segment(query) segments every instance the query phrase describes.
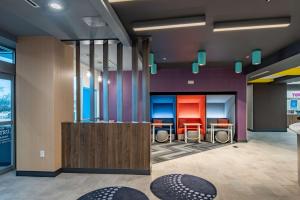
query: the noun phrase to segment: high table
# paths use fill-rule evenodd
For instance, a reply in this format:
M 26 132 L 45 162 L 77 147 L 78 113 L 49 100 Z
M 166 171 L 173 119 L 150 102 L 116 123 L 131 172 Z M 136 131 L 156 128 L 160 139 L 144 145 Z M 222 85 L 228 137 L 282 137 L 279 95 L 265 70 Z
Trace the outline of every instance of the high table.
M 291 124 L 289 127 L 290 129 L 296 133 L 297 133 L 297 145 L 298 149 L 297 147 L 298 155 L 298 182 L 300 186 L 300 123 L 294 123 L 296 124 Z
M 187 140 L 190 139 L 195 139 L 193 138 L 188 138 L 187 133 L 188 127 L 191 126 L 195 127 L 196 125 L 198 133 L 198 137 L 197 140 L 198 138 L 198 143 L 201 143 L 201 130 L 200 128 L 201 124 L 199 123 L 185 123 L 182 125 L 184 125 L 185 141 L 186 144 L 187 142 Z
M 215 135 L 214 137 L 215 131 L 223 130 L 224 131 L 228 131 L 228 138 L 227 143 L 229 140 L 229 133 L 230 135 L 231 143 L 233 143 L 233 126 L 235 125 L 231 124 L 227 124 L 223 123 L 225 124 L 217 123 L 213 123 L 209 124 L 211 125 L 211 139 L 212 143 L 215 143 Z
M 156 142 L 155 141 L 155 127 L 158 126 L 162 126 L 160 127 L 164 126 L 168 126 L 170 127 L 169 132 L 170 130 L 169 135 L 169 142 L 172 143 L 172 129 L 173 123 L 153 123 L 151 124 L 152 126 L 152 143 Z

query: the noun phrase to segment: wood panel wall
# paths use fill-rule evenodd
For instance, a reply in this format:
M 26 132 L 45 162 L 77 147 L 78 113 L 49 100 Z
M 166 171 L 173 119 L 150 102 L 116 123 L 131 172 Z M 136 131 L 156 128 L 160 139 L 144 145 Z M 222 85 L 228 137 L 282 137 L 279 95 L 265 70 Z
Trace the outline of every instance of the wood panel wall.
M 17 171 L 27 171 L 52 172 L 61 168 L 61 121 L 73 121 L 73 63 L 74 57 L 73 49 L 69 46 L 64 45 L 62 42 L 52 37 L 19 37 L 16 49 L 16 107 L 16 119 L 17 123 L 16 130 L 17 142 L 16 151 L 17 159 L 16 163 L 17 167 Z M 45 150 L 45 158 L 40 157 L 40 150 Z
M 62 165 L 63 171 L 80 172 L 82 168 L 82 172 L 92 172 L 95 170 L 101 173 L 103 172 L 116 173 L 149 174 L 151 169 L 150 152 L 150 123 L 62 123 Z

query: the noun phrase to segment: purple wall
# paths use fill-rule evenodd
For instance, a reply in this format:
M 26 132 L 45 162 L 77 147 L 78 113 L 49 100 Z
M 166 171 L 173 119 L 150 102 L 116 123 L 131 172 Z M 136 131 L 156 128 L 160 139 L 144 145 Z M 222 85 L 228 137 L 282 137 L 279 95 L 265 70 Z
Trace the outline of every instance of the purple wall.
M 205 67 L 201 69 L 199 74 L 193 74 L 191 67 L 189 68 L 183 66 L 181 67 L 167 67 L 160 69 L 157 74 L 151 76 L 151 92 L 237 92 L 237 129 L 238 141 L 245 141 L 246 139 L 246 76 L 241 74 L 235 74 L 232 68 L 214 68 L 216 67 L 211 68 Z M 187 82 L 189 80 L 194 80 L 196 84 L 192 85 L 188 85 Z
M 191 72 L 191 67 L 188 68 L 184 67 L 172 67 L 159 69 L 158 74 L 154 75 L 151 75 L 151 92 L 237 92 L 237 129 L 238 141 L 246 141 L 246 75 L 235 74 L 232 68 L 211 68 L 205 67 L 201 69 L 200 73 L 196 75 Z M 131 121 L 132 112 L 131 111 L 131 72 L 123 72 L 123 96 L 124 102 L 123 115 L 124 121 Z M 110 79 L 111 83 L 109 87 L 109 109 L 110 119 L 116 120 L 116 75 L 114 72 L 110 72 Z M 141 85 L 141 73 L 139 79 L 139 119 L 141 122 L 141 104 L 142 100 Z M 187 80 L 195 80 L 195 85 L 188 85 Z
M 123 121 L 128 122 L 132 121 L 132 104 L 131 106 L 132 100 L 132 94 L 131 89 L 132 83 L 131 76 L 131 72 L 127 71 L 123 72 Z M 110 72 L 109 75 L 109 79 L 111 83 L 109 86 L 109 119 L 112 120 L 117 120 L 116 93 L 116 73 L 114 72 Z M 141 113 L 142 105 L 142 77 L 140 72 L 139 77 L 139 89 L 138 93 L 139 99 L 139 113 L 138 117 L 139 121 L 142 121 L 142 111 Z

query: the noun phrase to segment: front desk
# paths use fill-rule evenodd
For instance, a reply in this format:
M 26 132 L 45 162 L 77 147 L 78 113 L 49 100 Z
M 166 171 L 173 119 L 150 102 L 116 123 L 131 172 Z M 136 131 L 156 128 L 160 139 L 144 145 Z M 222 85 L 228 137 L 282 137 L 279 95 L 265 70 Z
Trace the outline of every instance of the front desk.
M 300 186 L 300 123 L 296 123 L 291 125 L 290 124 L 289 128 L 296 133 L 297 133 L 297 144 L 298 160 L 298 182 Z
M 115 123 L 81 122 L 69 122 L 62 124 L 62 171 L 72 173 L 98 173 L 121 174 L 134 174 L 149 175 L 151 172 L 151 162 L 150 158 L 151 154 L 150 133 L 150 123 Z
M 288 128 L 291 124 L 298 123 L 300 122 L 300 119 L 298 114 L 287 114 L 287 126 Z

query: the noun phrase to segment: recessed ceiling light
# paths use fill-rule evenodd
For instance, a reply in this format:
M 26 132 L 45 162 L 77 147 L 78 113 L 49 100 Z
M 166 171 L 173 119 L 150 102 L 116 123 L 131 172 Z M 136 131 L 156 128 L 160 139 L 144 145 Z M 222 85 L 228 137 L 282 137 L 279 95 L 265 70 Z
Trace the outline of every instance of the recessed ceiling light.
M 168 59 L 165 57 L 162 58 L 164 62 L 165 61 Z
M 50 8 L 54 10 L 61 11 L 59 10 L 63 10 L 63 5 L 61 3 L 57 2 L 50 2 L 49 5 Z
M 270 0 L 266 0 L 267 3 L 268 1 L 268 3 L 272 1 Z
M 216 32 L 231 31 L 250 30 L 261 29 L 278 28 L 282 28 L 290 26 L 291 22 L 290 21 L 290 17 L 284 17 L 282 18 L 273 18 L 265 19 L 245 20 L 235 21 L 221 22 L 217 22 L 215 23 L 213 31 Z
M 136 23 L 133 25 L 133 29 L 135 32 L 150 31 L 156 30 L 171 29 L 181 28 L 190 27 L 202 26 L 206 25 L 205 17 L 203 16 L 199 16 L 197 17 L 186 17 L 182 18 L 164 19 L 156 20 L 141 22 Z
M 107 26 L 107 25 L 102 18 L 103 17 L 97 16 L 95 17 L 83 17 L 82 20 L 89 26 L 94 28 L 103 27 Z

